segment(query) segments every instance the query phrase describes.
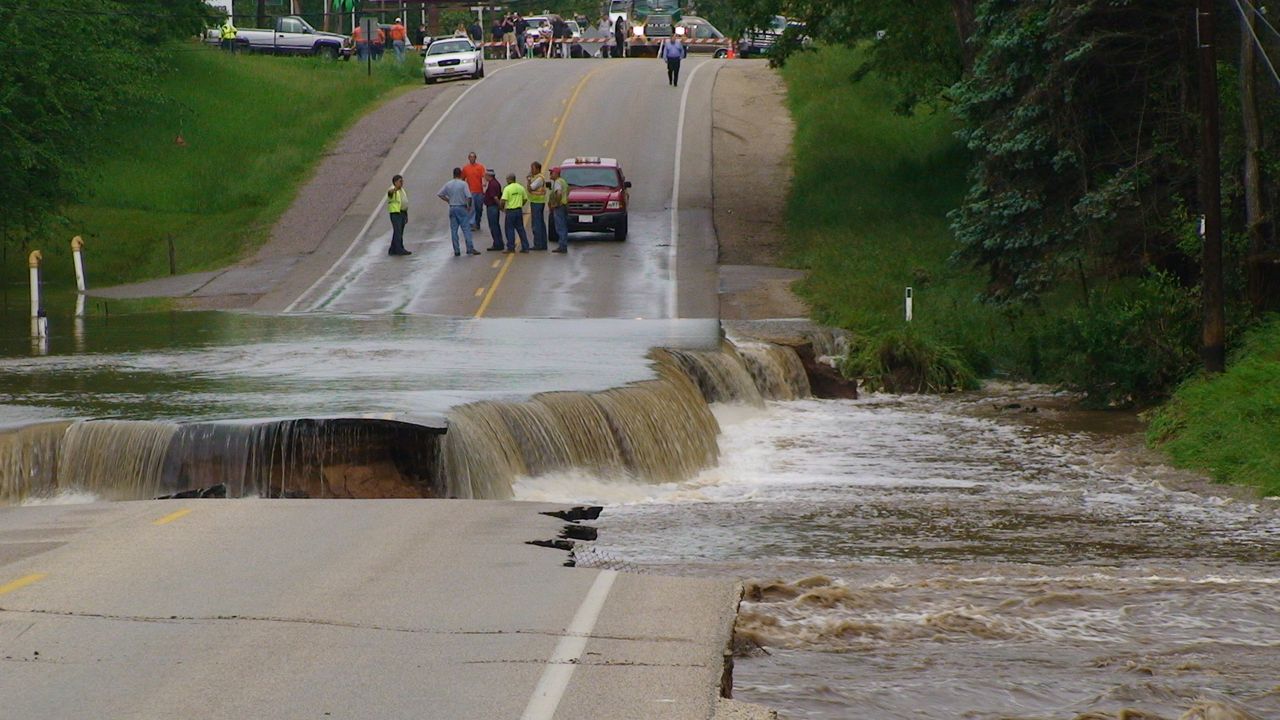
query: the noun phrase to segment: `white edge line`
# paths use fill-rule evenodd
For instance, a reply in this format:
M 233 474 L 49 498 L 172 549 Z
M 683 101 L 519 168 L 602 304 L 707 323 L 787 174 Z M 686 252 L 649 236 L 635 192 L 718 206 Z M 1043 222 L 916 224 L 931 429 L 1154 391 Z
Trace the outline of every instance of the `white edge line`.
M 332 274 L 334 270 L 346 260 L 368 231 L 385 204 L 385 198 L 381 198 L 360 231 L 353 239 L 344 253 L 314 282 L 283 310 L 284 314 L 293 312 L 297 305 Z M 484 78 L 468 87 L 449 106 L 433 125 L 406 161 L 398 174 L 404 174 L 434 133 L 451 113 L 456 105 L 460 102 L 473 90 L 490 77 L 508 69 L 531 61 L 526 59 L 497 69 L 490 73 Z
M 675 148 L 675 157 L 672 198 L 670 203 L 671 211 L 671 237 L 669 245 L 668 258 L 670 281 L 668 288 L 668 306 L 670 319 L 678 319 L 678 290 L 677 249 L 679 238 L 679 219 L 678 215 L 681 180 L 681 171 L 684 128 L 687 104 L 694 76 L 709 63 L 705 61 L 696 66 L 688 75 L 685 88 L 682 94 L 679 111 Z
M 552 720 L 573 673 L 597 621 L 618 572 L 611 570 L 601 570 L 561 639 L 557 644 L 539 681 L 520 720 Z

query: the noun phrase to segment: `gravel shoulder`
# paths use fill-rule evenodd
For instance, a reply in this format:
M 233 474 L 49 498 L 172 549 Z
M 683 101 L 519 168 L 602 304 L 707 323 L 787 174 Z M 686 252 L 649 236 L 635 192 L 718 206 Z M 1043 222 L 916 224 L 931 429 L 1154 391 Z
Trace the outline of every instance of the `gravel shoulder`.
M 785 205 L 791 178 L 791 142 L 795 128 L 786 105 L 786 88 L 781 76 L 763 60 L 740 60 L 727 63 L 719 72 L 713 92 L 713 171 L 714 223 L 719 242 L 720 313 L 723 320 L 749 320 L 808 317 L 808 307 L 791 292 L 790 285 L 803 276 L 803 272 L 780 267 L 785 237 Z

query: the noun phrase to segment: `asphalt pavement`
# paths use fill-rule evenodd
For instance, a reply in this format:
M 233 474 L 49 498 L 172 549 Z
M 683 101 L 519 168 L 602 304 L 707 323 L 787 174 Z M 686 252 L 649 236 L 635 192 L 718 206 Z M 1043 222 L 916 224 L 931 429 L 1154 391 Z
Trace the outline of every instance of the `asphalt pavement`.
M 549 507 L 528 503 L 453 501 L 245 501 L 127 502 L 0 509 L 0 716 L 8 718 L 229 718 L 424 718 L 456 720 L 511 718 L 709 718 L 713 713 L 739 589 L 732 582 L 668 578 L 564 567 L 567 552 L 525 543 L 556 538 L 565 522 L 538 514 Z
M 313 255 L 297 265 L 254 308 L 265 311 L 423 314 L 484 317 L 625 318 L 716 317 L 716 240 L 711 215 L 711 89 L 722 62 L 695 57 L 685 62 L 680 87 L 668 86 L 663 63 L 651 59 L 606 59 L 489 61 L 484 81 L 454 81 L 435 98 L 392 149 L 376 175 Z M 629 239 L 618 243 L 606 234 L 573 234 L 567 256 L 545 253 L 453 257 L 446 208 L 435 194 L 472 150 L 501 177 L 511 171 L 522 181 L 534 160 L 551 165 L 571 156 L 617 157 L 632 184 Z M 393 174 L 403 174 L 411 201 L 405 246 L 416 254 L 403 258 L 386 256 L 391 228 L 381 200 Z M 474 242 L 479 249 L 492 243 L 484 223 Z

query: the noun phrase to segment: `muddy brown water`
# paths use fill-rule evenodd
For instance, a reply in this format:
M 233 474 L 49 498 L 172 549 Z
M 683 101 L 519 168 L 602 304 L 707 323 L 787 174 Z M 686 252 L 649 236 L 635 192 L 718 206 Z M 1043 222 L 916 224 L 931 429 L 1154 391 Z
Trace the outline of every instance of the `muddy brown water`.
M 738 627 L 736 696 L 776 707 L 791 718 L 897 718 L 1231 720 L 1280 716 L 1280 514 L 1274 504 L 1223 491 L 1161 465 L 1141 445 L 1133 416 L 1071 411 L 1067 400 L 1038 388 L 996 387 L 980 394 L 944 398 L 875 396 L 856 401 L 810 400 L 797 359 L 776 347 L 720 344 L 714 322 L 577 323 L 567 335 L 546 321 L 460 322 L 429 318 L 268 318 L 246 315 L 158 315 L 62 322 L 46 348 L 14 332 L 0 339 L 0 423 L 7 423 L 0 473 L 11 500 L 70 484 L 98 497 L 147 496 L 179 466 L 234 480 L 257 467 L 230 450 L 255 451 L 279 431 L 240 433 L 237 419 L 344 415 L 357 441 L 334 444 L 335 435 L 299 434 L 315 458 L 265 463 L 271 474 L 319 468 L 319 481 L 339 495 L 367 496 L 379 473 L 427 471 L 468 486 L 449 495 L 608 503 L 597 542 L 579 553 L 580 565 L 738 577 L 747 586 Z M 446 411 L 459 430 L 429 459 L 332 457 L 331 447 L 366 446 L 359 433 L 380 432 L 377 418 Z M 130 462 L 88 462 L 108 449 Z M 655 345 L 679 346 L 668 354 L 648 352 Z
M 587 477 L 542 478 L 519 483 L 517 497 L 612 501 L 600 521 L 600 539 L 579 558 L 582 564 L 653 572 L 730 575 L 746 581 L 737 641 L 736 698 L 770 705 L 791 718 L 951 719 L 1280 718 L 1280 517 L 1275 504 L 1220 491 L 1192 475 L 1163 467 L 1135 433 L 1142 425 L 1131 415 L 1070 411 L 1063 398 L 1038 388 L 998 387 L 981 394 L 949 398 L 876 396 L 857 401 L 799 400 L 756 409 L 719 405 L 721 462 L 691 482 L 637 490 L 622 483 Z

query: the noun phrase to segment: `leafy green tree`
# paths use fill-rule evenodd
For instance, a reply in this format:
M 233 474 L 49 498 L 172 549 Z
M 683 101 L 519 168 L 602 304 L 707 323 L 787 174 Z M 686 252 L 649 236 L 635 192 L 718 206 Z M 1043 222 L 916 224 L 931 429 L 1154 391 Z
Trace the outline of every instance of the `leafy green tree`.
M 200 0 L 63 0 L 56 4 L 0 0 L 0 196 L 5 199 L 5 240 L 38 234 L 57 218 L 58 209 L 80 195 L 86 164 L 93 151 L 94 129 L 105 116 L 149 94 L 148 78 L 163 59 L 168 39 L 199 34 L 208 18 L 209 7 Z
M 1180 244 L 1189 226 L 1184 208 L 1194 204 L 1195 117 L 1187 106 L 1194 75 L 1191 34 L 1192 4 L 1186 0 L 987 0 L 980 9 L 973 41 L 978 50 L 971 74 L 954 88 L 955 112 L 965 125 L 960 135 L 974 154 L 971 185 L 962 207 L 951 215 L 961 258 L 990 272 L 988 299 L 1005 304 L 1033 301 L 1062 280 L 1139 274 L 1147 267 L 1172 271 L 1188 279 L 1195 276 L 1193 254 Z
M 850 46 L 867 42 L 868 60 L 858 73 L 874 72 L 894 83 L 900 94 L 899 109 L 908 111 L 920 102 L 933 99 L 959 79 L 973 56 L 969 41 L 974 23 L 974 0 L 914 0 L 910 2 L 885 2 L 881 0 L 712 0 L 698 5 L 698 11 L 706 15 L 724 32 L 737 37 L 750 28 L 767 27 L 775 15 L 781 15 L 800 23 L 789 29 L 771 52 L 772 62 L 783 65 L 791 55 L 817 44 L 836 44 Z

